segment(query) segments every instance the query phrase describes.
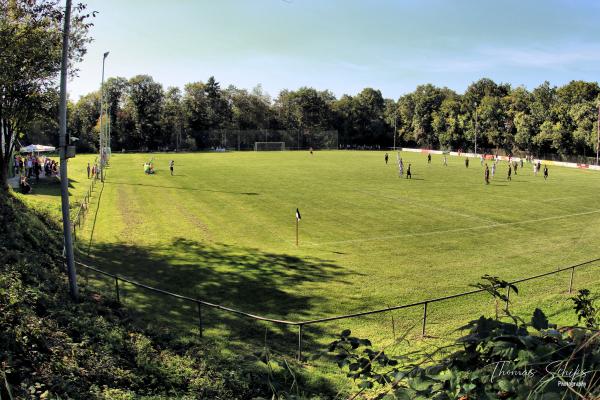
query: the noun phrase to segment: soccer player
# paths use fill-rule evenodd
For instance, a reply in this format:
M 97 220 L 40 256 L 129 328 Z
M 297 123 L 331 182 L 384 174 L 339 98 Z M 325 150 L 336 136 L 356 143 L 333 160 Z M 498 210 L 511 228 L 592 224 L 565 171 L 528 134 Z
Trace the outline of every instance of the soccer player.
M 535 162 L 533 165 L 534 172 L 534 176 L 537 176 L 538 170 L 537 165 Z
M 448 156 L 444 155 L 443 160 L 443 165 L 445 166 L 449 165 L 447 163 L 447 157 Z
M 544 165 L 544 180 L 547 180 L 548 176 L 548 170 L 547 165 Z
M 388 162 L 389 156 L 387 152 L 386 152 L 384 157 L 386 165 L 388 164 Z
M 486 184 L 489 184 L 489 178 L 490 172 L 487 163 L 485 164 L 484 177 Z
M 407 173 L 406 178 L 408 179 L 412 179 L 411 169 L 411 165 L 410 162 L 407 169 Z
M 91 169 L 89 161 L 87 164 L 87 175 L 88 179 L 90 179 L 90 175 Z
M 492 177 L 496 176 L 495 175 L 496 166 L 496 162 L 493 162 L 492 164 L 491 173 Z
M 514 172 L 515 176 L 517 175 L 517 171 L 518 165 L 516 161 L 514 161 Z
M 404 167 L 402 158 L 400 158 L 399 161 L 399 177 L 403 177 L 403 175 Z
M 172 177 L 174 174 L 174 160 L 171 160 L 169 164 L 170 169 L 170 173 Z
M 512 172 L 512 167 L 510 162 L 509 161 L 508 167 L 508 171 L 507 180 L 512 180 L 511 176 Z
M 431 162 L 431 155 L 432 154 L 428 153 L 427 160 L 428 160 L 428 164 L 432 163 Z
M 469 160 L 467 156 L 465 159 L 465 167 L 468 168 L 469 166 Z

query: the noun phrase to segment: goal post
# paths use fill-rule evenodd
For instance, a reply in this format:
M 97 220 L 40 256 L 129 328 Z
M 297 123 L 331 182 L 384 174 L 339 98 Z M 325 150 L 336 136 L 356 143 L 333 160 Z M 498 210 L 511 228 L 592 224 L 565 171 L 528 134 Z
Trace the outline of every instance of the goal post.
M 254 150 L 257 151 L 284 151 L 285 149 L 285 142 L 255 142 L 254 145 Z
M 338 132 L 334 130 L 298 130 L 300 129 L 288 130 L 258 129 L 237 130 L 235 129 L 219 129 L 215 130 L 204 130 L 194 131 L 192 136 L 195 140 L 196 146 L 200 149 L 207 149 L 224 148 L 228 150 L 270 151 L 291 150 L 307 150 L 310 148 L 317 150 L 336 150 L 339 148 L 338 137 Z

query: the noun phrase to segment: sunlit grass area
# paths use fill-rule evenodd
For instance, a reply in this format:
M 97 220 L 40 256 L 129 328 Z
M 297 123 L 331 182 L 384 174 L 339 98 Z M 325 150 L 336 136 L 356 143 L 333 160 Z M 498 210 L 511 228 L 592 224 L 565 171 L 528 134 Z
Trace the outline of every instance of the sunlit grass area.
M 470 290 L 484 273 L 511 281 L 595 258 L 600 234 L 600 173 L 552 167 L 547 182 L 527 163 L 507 182 L 507 163 L 500 162 L 490 185 L 485 185 L 481 163 L 472 159 L 467 169 L 462 158 L 450 157 L 446 167 L 438 155 L 428 164 L 425 154 L 401 153 L 405 166 L 411 163 L 412 179 L 399 178 L 395 152 L 390 152 L 390 162 L 386 166 L 383 152 L 324 152 L 205 153 L 187 154 L 114 154 L 104 187 L 99 185 L 78 246 L 84 260 L 95 266 L 160 288 L 269 317 L 290 320 L 306 320 L 403 304 Z M 418 308 L 316 325 L 305 329 L 305 346 L 316 350 L 342 329 L 347 328 L 384 346 L 406 333 L 415 340 L 421 333 L 422 308 Z M 265 337 L 293 353 L 296 329 L 251 322 L 220 311 L 204 310 L 205 335 L 224 336 L 232 340 L 263 342 Z M 167 327 L 196 328 L 199 319 L 194 305 L 123 285 L 122 300 L 147 320 Z M 553 315 L 552 322 L 575 323 L 568 296 L 569 272 L 560 275 L 522 285 L 520 295 L 512 297 L 514 310 L 528 314 L 539 305 Z M 442 338 L 471 318 L 493 313 L 493 300 L 483 295 L 429 305 L 427 335 Z M 576 271 L 574 286 L 600 289 L 596 269 Z M 84 157 L 73 163 L 73 194 L 86 189 Z M 96 277 L 89 282 L 112 294 L 113 283 Z M 27 198 L 54 203 L 60 198 L 37 193 Z M 143 174 L 143 163 L 152 159 L 157 172 L 153 175 Z M 295 209 L 300 209 L 299 246 L 295 243 Z M 168 161 L 175 160 L 175 175 L 169 175 Z

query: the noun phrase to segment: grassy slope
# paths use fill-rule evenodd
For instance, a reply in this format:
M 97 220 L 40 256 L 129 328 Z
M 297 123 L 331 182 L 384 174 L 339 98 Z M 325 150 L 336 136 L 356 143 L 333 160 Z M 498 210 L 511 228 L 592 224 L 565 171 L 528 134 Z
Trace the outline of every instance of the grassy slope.
M 83 250 L 91 249 L 91 261 L 96 265 L 160 287 L 269 316 L 293 319 L 306 319 L 416 301 L 466 290 L 485 272 L 511 280 L 597 257 L 596 243 L 600 238 L 599 173 L 550 167 L 550 181 L 534 176 L 529 165 L 506 183 L 506 164 L 501 164 L 491 185 L 484 186 L 481 165 L 472 161 L 468 170 L 461 159 L 451 157 L 449 167 L 443 167 L 439 156 L 428 166 L 424 155 L 403 153 L 404 161 L 413 163 L 413 181 L 398 178 L 393 153 L 390 165 L 383 164 L 383 152 L 316 152 L 284 153 L 249 153 L 153 155 L 158 173 L 154 177 L 142 174 L 142 165 L 152 154 L 114 155 L 105 187 L 94 200 L 100 204 L 95 220 L 92 212 L 87 223 L 88 242 L 79 242 Z M 569 275 L 524 284 L 514 306 L 529 315 L 532 305 L 543 306 L 558 323 L 574 323 L 565 294 Z M 163 326 L 195 324 L 195 308 L 124 286 L 124 300 Z M 430 334 L 442 336 L 474 316 L 493 311 L 491 302 L 483 296 L 467 300 L 460 299 L 429 307 Z M 390 314 L 318 326 L 306 331 L 306 345 L 315 348 L 331 338 L 330 333 L 349 327 L 358 335 L 369 337 L 384 345 L 393 341 Z M 263 325 L 242 323 L 235 317 L 207 311 L 208 336 L 225 335 L 232 339 L 263 339 Z M 420 323 L 421 309 L 394 312 L 396 335 Z M 598 289 L 597 268 L 576 274 L 576 286 Z M 273 330 L 271 335 L 283 334 L 282 349 L 292 351 L 295 342 L 293 329 Z M 302 210 L 300 248 L 294 245 L 294 208 Z M 167 164 L 172 157 L 176 162 L 176 177 L 169 176 Z
M 12 196 L 0 193 L 0 317 L 0 399 L 41 398 L 105 399 L 164 398 L 250 398 L 267 390 L 264 385 L 266 380 L 257 369 L 252 376 L 234 364 L 241 360 L 232 358 L 226 362 L 206 343 L 201 346 L 190 342 L 184 343 L 172 337 L 134 327 L 127 312 L 108 298 L 83 289 L 80 303 L 70 301 L 60 258 L 61 243 L 58 228 L 50 216 L 33 212 Z

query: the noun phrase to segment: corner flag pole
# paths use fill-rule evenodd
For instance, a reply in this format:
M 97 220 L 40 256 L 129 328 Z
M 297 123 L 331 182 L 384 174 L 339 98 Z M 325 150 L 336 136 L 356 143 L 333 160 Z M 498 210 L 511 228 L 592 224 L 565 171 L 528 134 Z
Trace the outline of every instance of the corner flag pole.
M 300 245 L 299 244 L 299 222 L 301 218 L 301 215 L 298 208 L 297 207 L 295 216 L 296 218 L 296 246 Z

